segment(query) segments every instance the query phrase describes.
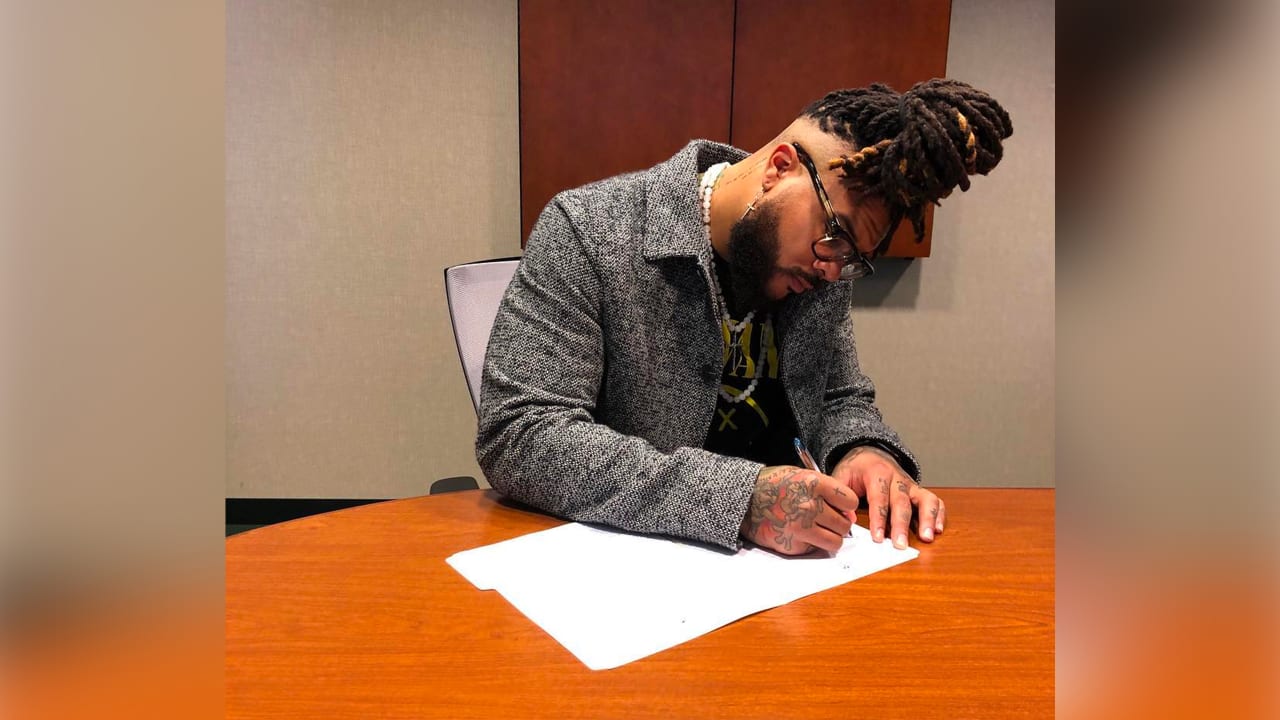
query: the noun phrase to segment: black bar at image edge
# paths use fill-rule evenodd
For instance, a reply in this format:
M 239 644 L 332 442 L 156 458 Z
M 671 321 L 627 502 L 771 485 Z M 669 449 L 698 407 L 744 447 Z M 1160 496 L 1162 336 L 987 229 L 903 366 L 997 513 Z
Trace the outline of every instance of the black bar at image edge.
M 227 498 L 225 506 L 225 523 L 233 525 L 268 525 L 327 512 L 379 502 L 385 499 L 299 499 L 277 498 Z

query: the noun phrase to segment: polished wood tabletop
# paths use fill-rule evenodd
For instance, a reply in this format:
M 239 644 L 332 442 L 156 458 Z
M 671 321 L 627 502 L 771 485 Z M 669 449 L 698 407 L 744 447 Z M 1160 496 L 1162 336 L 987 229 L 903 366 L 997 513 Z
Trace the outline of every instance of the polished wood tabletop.
M 563 521 L 506 503 L 495 492 L 480 490 L 384 502 L 306 518 L 238 534 L 226 540 L 226 713 L 228 718 L 503 718 L 955 718 L 1052 717 L 1054 710 L 1054 490 L 1043 489 L 940 489 L 950 522 L 932 546 L 913 540 L 920 558 L 861 579 L 740 620 L 701 637 L 616 669 L 593 672 L 493 591 L 479 591 L 444 562 L 453 553 L 558 525 Z

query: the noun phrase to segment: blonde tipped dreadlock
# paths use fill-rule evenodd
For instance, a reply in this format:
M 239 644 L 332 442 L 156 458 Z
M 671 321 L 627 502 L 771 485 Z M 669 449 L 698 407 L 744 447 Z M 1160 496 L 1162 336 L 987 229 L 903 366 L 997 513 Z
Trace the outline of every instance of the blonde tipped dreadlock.
M 855 172 L 862 164 L 875 157 L 893 141 L 888 138 L 875 144 L 863 148 L 852 156 L 842 155 L 838 158 L 830 160 L 828 164 L 828 169 L 834 169 L 841 166 L 847 174 Z
M 853 189 L 881 198 L 889 205 L 893 219 L 910 218 L 918 241 L 923 239 L 924 206 L 949 196 L 957 185 L 965 192 L 970 186 L 969 175 L 989 173 L 999 162 L 1003 153 L 1002 141 L 1013 133 L 1009 114 L 989 95 L 957 80 L 935 79 L 919 83 L 902 95 L 880 82 L 865 88 L 834 91 L 807 107 L 802 114 L 817 121 L 820 128 L 859 149 L 851 155 L 843 155 L 828 162 L 829 169 L 839 168 Z

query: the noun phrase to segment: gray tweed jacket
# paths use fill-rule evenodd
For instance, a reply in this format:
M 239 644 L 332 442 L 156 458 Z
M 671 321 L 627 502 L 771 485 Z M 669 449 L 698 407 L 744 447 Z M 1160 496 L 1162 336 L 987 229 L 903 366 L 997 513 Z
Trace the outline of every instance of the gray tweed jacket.
M 735 549 L 760 464 L 702 450 L 714 414 L 722 367 L 720 313 L 711 288 L 712 252 L 704 234 L 697 198 L 697 174 L 715 163 L 745 158 L 743 151 L 708 141 L 693 141 L 671 159 L 648 170 L 615 177 L 558 194 L 542 212 L 496 317 L 484 366 L 476 448 L 478 461 L 491 485 L 511 498 L 569 519 L 606 524 L 626 530 L 683 537 Z M 849 316 L 851 283 L 841 282 L 789 298 L 775 316 L 782 378 L 802 437 L 826 471 L 853 445 L 876 444 L 892 452 L 906 472 L 919 479 L 918 464 L 874 406 L 874 386 L 859 370 Z

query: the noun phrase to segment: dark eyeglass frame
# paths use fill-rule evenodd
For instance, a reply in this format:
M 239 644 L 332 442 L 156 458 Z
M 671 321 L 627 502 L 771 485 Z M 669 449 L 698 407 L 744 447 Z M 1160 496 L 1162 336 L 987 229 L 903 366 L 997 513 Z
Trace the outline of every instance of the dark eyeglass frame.
M 825 262 L 836 262 L 841 264 L 840 278 L 845 280 L 871 276 L 874 272 L 874 268 L 869 258 L 858 249 L 854 234 L 841 225 L 819 176 L 817 169 L 812 159 L 799 143 L 790 143 L 796 151 L 799 159 L 809 172 L 816 193 L 826 216 L 826 235 L 813 242 L 811 248 L 816 259 Z M 883 240 L 877 247 L 884 246 Z

